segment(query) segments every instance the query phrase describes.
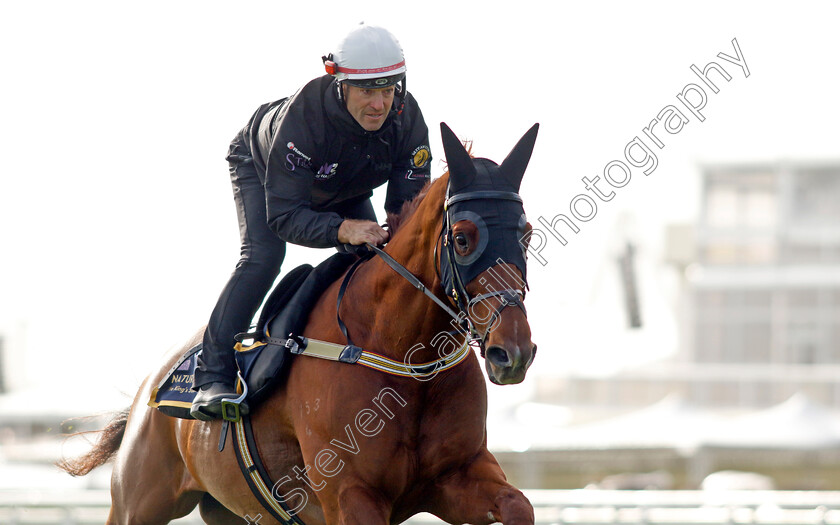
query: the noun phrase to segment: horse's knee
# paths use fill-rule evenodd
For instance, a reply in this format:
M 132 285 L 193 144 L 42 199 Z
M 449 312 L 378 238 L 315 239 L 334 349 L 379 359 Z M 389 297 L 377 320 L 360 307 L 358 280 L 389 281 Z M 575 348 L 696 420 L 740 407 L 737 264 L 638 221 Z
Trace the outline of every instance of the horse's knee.
M 361 523 L 368 525 L 384 525 L 389 523 L 391 508 L 389 503 L 384 500 L 382 496 L 365 487 L 356 486 L 344 489 L 338 496 L 338 507 L 337 516 L 339 525 L 355 525 Z
M 533 507 L 525 495 L 520 491 L 512 486 L 508 486 L 500 490 L 497 494 L 494 502 L 499 513 L 500 521 L 505 525 L 533 525 L 535 520 Z

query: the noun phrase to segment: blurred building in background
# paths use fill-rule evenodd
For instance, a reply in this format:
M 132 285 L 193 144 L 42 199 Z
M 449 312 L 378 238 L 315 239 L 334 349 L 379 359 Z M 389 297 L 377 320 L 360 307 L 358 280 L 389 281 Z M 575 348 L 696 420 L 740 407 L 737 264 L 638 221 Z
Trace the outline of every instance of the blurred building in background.
M 695 224 L 668 225 L 664 238 L 664 261 L 646 261 L 660 271 L 674 272 L 677 292 L 673 303 L 680 331 L 678 350 L 669 358 L 626 368 L 614 374 L 597 376 L 574 375 L 539 378 L 534 403 L 560 404 L 570 410 L 569 424 L 558 424 L 552 429 L 535 421 L 521 436 L 541 436 L 523 445 L 511 438 L 511 452 L 496 452 L 511 479 L 522 479 L 524 486 L 574 487 L 625 476 L 627 487 L 652 484 L 650 479 L 667 479 L 667 488 L 697 488 L 706 476 L 723 469 L 760 472 L 782 489 L 836 488 L 840 483 L 840 163 L 777 162 L 702 165 L 702 204 Z M 642 287 L 641 303 L 653 289 Z
M 707 385 L 692 385 L 689 397 L 705 403 L 763 406 L 780 402 L 798 391 L 823 404 L 840 407 L 840 367 L 840 207 L 840 164 L 808 164 L 780 163 L 763 165 L 707 166 L 704 170 L 704 203 L 695 236 L 697 265 L 689 267 L 687 289 L 688 307 L 683 361 L 692 363 L 699 381 Z
M 541 399 L 595 407 L 643 407 L 675 393 L 693 404 L 710 407 L 767 408 L 801 392 L 814 401 L 840 409 L 840 275 L 840 163 L 780 163 L 702 166 L 702 206 L 696 225 L 669 225 L 665 237 L 665 261 L 681 275 L 679 310 L 681 341 L 679 353 L 668 361 L 603 378 L 576 377 L 540 385 Z

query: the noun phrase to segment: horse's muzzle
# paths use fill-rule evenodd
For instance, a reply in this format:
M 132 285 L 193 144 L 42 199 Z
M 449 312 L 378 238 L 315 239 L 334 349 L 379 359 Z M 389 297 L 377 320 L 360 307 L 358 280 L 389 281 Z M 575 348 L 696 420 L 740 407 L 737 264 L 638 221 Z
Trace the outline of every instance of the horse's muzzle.
M 514 349 L 508 349 L 499 345 L 492 345 L 487 348 L 485 356 L 485 364 L 488 376 L 492 382 L 499 385 L 514 384 L 521 383 L 524 379 L 527 371 L 533 361 L 534 356 L 536 352 L 536 345 L 532 344 L 526 351 L 522 351 L 518 346 Z

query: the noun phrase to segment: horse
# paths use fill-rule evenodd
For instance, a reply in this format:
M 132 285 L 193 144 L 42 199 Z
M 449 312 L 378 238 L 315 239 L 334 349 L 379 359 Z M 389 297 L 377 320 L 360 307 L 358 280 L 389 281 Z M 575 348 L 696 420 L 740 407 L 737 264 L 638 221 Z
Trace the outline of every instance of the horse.
M 341 344 L 350 335 L 357 346 L 408 366 L 409 377 L 340 362 L 295 356 L 283 383 L 250 414 L 259 453 L 274 484 L 272 494 L 285 494 L 295 505 L 294 518 L 305 524 L 398 524 L 421 512 L 430 513 L 449 523 L 534 525 L 533 508 L 524 494 L 509 483 L 486 444 L 487 387 L 474 346 L 480 350 L 489 380 L 500 385 L 522 382 L 536 353 L 523 302 L 526 291 L 526 241 L 530 231 L 518 191 L 536 140 L 538 123 L 523 136 L 501 164 L 471 156 L 447 125 L 440 123 L 448 171 L 430 183 L 389 222 L 392 235 L 381 256 L 366 259 L 350 278 L 332 284 L 317 302 L 308 319 L 303 335 Z M 216 449 L 223 423 L 171 418 L 146 405 L 151 392 L 182 353 L 202 340 L 200 331 L 143 383 L 130 409 L 117 415 L 88 454 L 63 465 L 72 474 L 81 475 L 114 458 L 108 524 L 163 524 L 190 513 L 198 504 L 202 518 L 209 524 L 280 523 L 266 512 L 248 486 L 231 448 Z M 468 343 L 465 359 L 448 369 L 439 365 Z M 434 366 L 413 367 L 418 362 Z

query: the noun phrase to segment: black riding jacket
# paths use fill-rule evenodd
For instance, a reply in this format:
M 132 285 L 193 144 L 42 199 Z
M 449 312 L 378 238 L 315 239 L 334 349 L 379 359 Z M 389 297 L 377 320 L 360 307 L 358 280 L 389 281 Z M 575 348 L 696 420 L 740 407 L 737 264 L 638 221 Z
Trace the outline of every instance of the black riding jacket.
M 330 247 L 338 245 L 338 228 L 344 218 L 330 208 L 369 198 L 374 188 L 388 182 L 385 205 L 386 212 L 398 213 L 404 201 L 413 198 L 430 178 L 431 157 L 427 127 L 417 103 L 410 93 L 395 96 L 392 110 L 381 128 L 369 133 L 352 117 L 339 97 L 337 83 L 331 76 L 325 75 L 308 83 L 293 96 L 261 106 L 252 117 L 245 132 L 256 167 L 265 188 L 268 226 L 284 241 L 311 247 Z

